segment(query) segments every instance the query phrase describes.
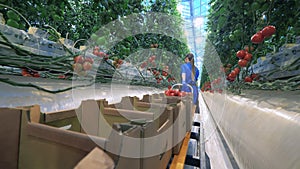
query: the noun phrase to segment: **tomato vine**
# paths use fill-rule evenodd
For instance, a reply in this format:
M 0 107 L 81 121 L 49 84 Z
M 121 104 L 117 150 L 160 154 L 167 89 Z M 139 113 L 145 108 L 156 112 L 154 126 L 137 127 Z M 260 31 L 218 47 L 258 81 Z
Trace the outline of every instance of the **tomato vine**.
M 257 82 L 253 84 L 244 82 L 244 78 L 250 75 L 253 70 L 253 66 L 257 63 L 259 59 L 265 58 L 266 55 L 275 54 L 281 51 L 286 44 L 296 44 L 296 37 L 300 37 L 300 26 L 299 19 L 300 10 L 299 8 L 300 2 L 296 0 L 245 0 L 239 1 L 227 0 L 223 1 L 219 0 L 211 0 L 210 3 L 211 7 L 209 12 L 207 28 L 208 34 L 208 40 L 213 44 L 222 63 L 222 70 L 225 70 L 226 77 L 234 68 L 239 67 L 236 52 L 245 48 L 245 46 L 254 47 L 254 51 L 251 52 L 252 56 L 252 61 L 245 68 L 241 70 L 242 76 L 237 77 L 236 81 L 229 86 L 229 90 L 239 93 L 242 88 L 268 89 L 280 89 L 278 81 L 274 80 L 268 80 Z M 255 44 L 251 42 L 251 36 L 263 29 L 268 25 L 272 25 L 276 27 L 276 33 L 271 38 L 265 39 L 262 44 Z M 209 77 L 209 72 L 202 71 L 202 87 L 206 82 L 210 81 L 212 82 L 219 77 Z M 289 85 L 291 86 L 284 89 L 297 90 L 300 88 L 291 84 L 289 79 L 276 79 L 282 81 L 279 83 Z M 210 51 L 206 51 L 204 60 L 209 60 L 213 56 Z M 299 63 L 296 59 L 296 66 L 285 65 L 294 69 L 295 70 L 299 69 Z M 274 72 L 282 71 L 276 68 Z M 272 74 L 264 75 L 265 77 L 269 76 Z M 232 65 L 231 67 L 227 67 L 228 64 Z

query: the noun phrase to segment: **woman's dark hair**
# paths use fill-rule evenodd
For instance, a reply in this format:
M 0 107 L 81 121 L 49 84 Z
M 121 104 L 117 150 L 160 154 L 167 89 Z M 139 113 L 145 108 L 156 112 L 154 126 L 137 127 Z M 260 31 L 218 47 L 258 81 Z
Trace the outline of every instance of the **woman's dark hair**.
M 192 65 L 192 81 L 196 80 L 195 79 L 195 71 L 194 58 L 194 54 L 190 53 L 188 53 L 185 58 L 189 58 L 188 59 Z

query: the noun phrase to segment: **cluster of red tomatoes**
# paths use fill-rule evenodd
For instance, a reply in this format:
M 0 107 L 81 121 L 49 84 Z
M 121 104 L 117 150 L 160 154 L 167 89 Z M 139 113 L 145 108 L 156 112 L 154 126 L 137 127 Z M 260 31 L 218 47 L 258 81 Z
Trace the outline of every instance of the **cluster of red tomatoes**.
M 274 26 L 270 25 L 265 27 L 262 30 L 254 34 L 251 38 L 251 42 L 254 44 L 259 44 L 263 42 L 266 38 L 270 37 L 276 32 L 276 28 Z M 251 46 L 245 46 L 243 50 L 239 50 L 236 54 L 236 55 L 239 59 L 238 64 L 240 67 L 246 67 L 248 64 L 252 59 L 252 54 L 249 52 L 251 52 L 255 49 Z M 238 75 L 240 73 L 240 69 L 237 67 L 236 66 L 227 76 L 227 80 L 231 82 L 235 80 L 235 79 Z M 256 74 L 251 74 L 250 76 L 246 76 L 244 80 L 246 82 L 251 82 L 258 79 L 258 75 Z
M 162 70 L 160 70 L 156 68 L 150 68 L 152 67 L 156 67 L 155 58 L 156 60 L 156 55 L 153 55 L 149 57 L 147 61 L 143 62 L 140 66 L 141 69 L 142 67 L 142 69 L 148 66 L 149 65 L 150 65 L 148 69 L 146 70 L 149 70 L 153 75 L 157 81 L 158 85 L 164 78 L 168 80 L 168 82 L 172 82 L 170 81 L 175 80 L 173 77 L 169 76 L 168 70 L 169 72 L 169 66 L 165 65 Z M 155 49 L 156 44 L 152 44 Z
M 158 44 L 151 44 L 150 47 L 153 48 L 158 48 Z
M 276 31 L 276 30 L 275 26 L 270 25 L 265 27 L 262 30 L 254 34 L 251 38 L 252 43 L 257 44 L 259 44 L 263 42 L 264 40 L 265 39 L 272 36 Z
M 112 62 L 115 67 L 116 68 L 120 68 L 120 66 L 124 63 L 122 59 L 118 58 L 116 59 Z
M 212 93 L 216 92 L 221 93 L 223 93 L 223 89 L 224 87 L 223 82 L 221 77 L 217 77 L 219 78 L 214 79 L 212 82 L 208 81 L 203 84 L 201 88 L 202 93 L 203 92 L 207 92 L 207 91 Z M 212 87 L 213 85 L 213 89 Z
M 246 82 L 250 82 L 250 83 L 254 80 L 258 80 L 259 76 L 258 74 L 251 74 L 250 76 L 246 76 L 244 80 Z
M 31 77 L 40 77 L 40 75 L 37 71 L 31 70 L 24 68 L 23 68 L 21 72 L 22 76 Z
M 252 58 L 252 54 L 248 51 L 253 51 L 253 47 L 251 45 L 250 49 L 248 46 L 245 46 L 244 50 L 239 50 L 236 54 L 236 55 L 239 59 L 238 64 L 240 67 L 246 67 L 248 63 L 249 62 L 250 62 Z M 231 82 L 233 82 L 239 74 L 240 73 L 240 69 L 239 67 L 235 67 L 227 76 L 227 80 Z M 251 74 L 250 76 L 246 76 L 244 80 L 246 82 L 251 82 L 258 79 L 258 74 Z
M 95 48 L 94 46 L 93 53 L 93 54 L 100 57 L 101 58 L 105 58 L 103 59 L 108 60 L 109 57 L 108 54 L 104 53 L 106 52 L 100 51 L 100 49 L 97 45 Z
M 212 87 L 211 88 L 211 83 L 208 81 L 204 83 L 201 89 L 202 92 L 206 91 L 210 91 Z
M 147 61 L 143 62 L 140 67 L 143 69 L 144 68 L 147 66 L 149 65 L 147 64 L 151 64 L 154 68 L 156 65 L 156 61 L 155 63 L 156 55 L 153 55 L 149 57 Z
M 248 63 L 252 60 L 252 55 L 253 54 L 249 53 L 255 49 L 251 46 L 245 46 L 243 50 L 239 50 L 236 54 L 236 55 L 239 59 L 238 64 L 240 67 L 246 67 Z M 227 76 L 227 80 L 231 82 L 233 82 L 239 74 L 240 73 L 240 69 L 239 67 L 235 67 Z M 246 82 L 252 82 L 253 78 L 250 81 L 250 76 L 246 76 L 244 80 Z M 255 74 L 252 75 L 257 77 L 257 75 Z
M 252 54 L 250 53 L 249 48 L 247 45 L 244 50 L 239 50 L 236 54 L 236 55 L 239 59 L 238 64 L 240 67 L 246 67 L 248 63 L 249 62 L 250 62 L 252 58 Z M 250 51 L 253 47 L 251 48 L 250 46 Z
M 74 60 L 73 68 L 74 72 L 75 72 L 79 75 L 81 76 L 85 76 L 87 74 L 86 71 L 88 71 L 92 69 L 92 65 L 94 61 L 93 58 L 89 57 L 84 57 L 81 55 L 79 55 L 75 57 Z
M 176 79 L 173 79 L 175 78 L 169 77 L 169 75 L 166 69 L 160 70 L 154 68 L 150 68 L 147 70 L 150 70 L 157 81 L 157 83 L 160 83 L 164 78 L 168 80 L 168 82 L 172 82 L 171 81 Z
M 173 89 L 169 88 L 168 90 L 165 90 L 165 95 L 168 96 L 174 96 L 183 97 L 187 95 L 187 93 L 183 91 L 181 91 L 178 89 Z

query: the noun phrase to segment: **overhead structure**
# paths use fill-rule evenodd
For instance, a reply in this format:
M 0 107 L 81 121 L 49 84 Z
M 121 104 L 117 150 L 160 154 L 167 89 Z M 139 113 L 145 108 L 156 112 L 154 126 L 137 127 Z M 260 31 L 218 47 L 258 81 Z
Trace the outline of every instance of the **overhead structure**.
M 183 0 L 179 2 L 178 7 L 177 7 L 181 14 L 184 21 L 184 31 L 187 38 L 188 45 L 190 50 L 195 54 L 196 58 L 195 64 L 200 70 L 202 66 L 202 60 L 204 53 L 205 40 L 206 36 L 206 30 L 205 32 L 206 27 L 207 17 L 209 6 L 209 0 Z

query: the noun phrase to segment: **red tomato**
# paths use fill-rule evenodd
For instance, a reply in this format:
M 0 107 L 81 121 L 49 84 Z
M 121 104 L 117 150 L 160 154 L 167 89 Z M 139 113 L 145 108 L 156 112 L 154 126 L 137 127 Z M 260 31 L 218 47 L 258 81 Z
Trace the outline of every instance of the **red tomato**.
M 92 59 L 94 58 L 88 57 L 86 59 L 85 57 L 85 62 L 89 62 L 89 63 L 93 64 L 94 60 Z
M 170 85 L 169 84 L 168 89 L 171 89 L 172 86 Z
M 272 25 L 264 27 L 262 31 L 261 30 L 263 37 L 267 38 L 265 37 L 270 37 L 271 36 L 276 32 L 276 28 L 273 26 Z
M 77 63 L 83 63 L 84 61 L 84 60 L 83 56 L 79 55 L 80 56 L 76 56 L 74 59 L 74 62 Z
M 99 51 L 97 50 L 93 50 L 93 54 L 97 56 L 99 55 Z
M 73 64 L 73 70 L 78 73 L 79 72 L 83 69 L 82 64 L 78 63 L 74 63 L 76 64 Z
M 33 77 L 40 77 L 40 74 L 36 72 L 36 73 L 33 74 Z
M 259 75 L 254 73 L 255 74 L 251 74 L 250 77 L 254 80 L 258 79 Z
M 244 81 L 246 82 L 250 82 L 250 83 L 254 80 L 250 77 L 249 76 L 245 77 Z
M 145 68 L 147 65 L 146 61 L 145 63 L 144 61 L 141 65 L 141 68 Z
M 148 60 L 148 62 L 152 63 L 153 62 L 153 58 L 151 57 L 149 57 Z
M 180 93 L 179 89 L 174 89 L 176 90 L 172 90 L 174 91 L 174 95 L 177 96 L 178 96 L 179 92 Z
M 107 60 L 109 59 L 109 55 L 105 54 L 104 55 L 104 59 Z
M 22 69 L 21 75 L 22 73 L 23 77 L 24 75 L 29 74 L 27 70 L 28 69 Z
M 232 82 L 236 79 L 235 78 L 231 78 L 227 76 L 227 78 L 226 79 L 231 82 Z
M 175 96 L 175 94 L 174 93 L 170 93 L 169 96 Z
M 229 75 L 226 79 L 231 82 L 232 82 L 236 79 L 234 78 L 230 78 Z M 209 89 L 208 87 L 207 89 Z
M 157 56 L 153 55 L 151 56 L 152 60 L 155 60 L 157 58 L 155 57 Z
M 250 61 L 252 58 L 252 54 L 250 53 L 246 53 L 245 58 L 244 56 L 244 60 Z
M 163 71 L 162 74 L 163 76 L 167 76 L 169 74 L 167 72 Z
M 237 72 L 236 73 L 237 75 L 240 71 L 240 70 L 237 66 L 233 71 Z
M 120 64 L 116 64 L 115 66 L 117 69 L 120 68 Z
M 230 78 L 234 79 L 235 78 L 237 74 L 233 71 L 234 72 L 232 72 L 227 76 Z
M 239 50 L 236 54 L 237 57 L 241 59 L 243 59 L 246 54 L 246 51 L 244 50 Z
M 123 60 L 121 59 L 119 59 L 118 62 L 119 65 L 123 64 Z
M 246 66 L 248 62 L 247 60 L 241 59 L 238 61 L 238 65 L 242 67 L 246 67 Z
M 251 38 L 252 43 L 257 44 L 262 43 L 264 39 L 264 37 L 261 32 L 257 32 L 259 33 L 254 34 Z
M 165 90 L 165 92 L 164 92 L 166 96 L 169 96 L 170 92 L 170 90 Z
M 92 68 L 92 64 L 89 62 L 84 62 L 83 65 L 83 69 L 86 70 L 86 71 L 91 69 Z
M 98 52 L 98 55 L 97 56 L 101 57 L 105 57 L 107 55 L 103 52 L 102 51 Z
M 22 76 L 28 77 L 32 77 L 32 75 L 28 73 L 26 74 L 25 74 Z
M 59 75 L 58 77 L 59 79 L 63 79 L 67 77 L 64 75 Z

